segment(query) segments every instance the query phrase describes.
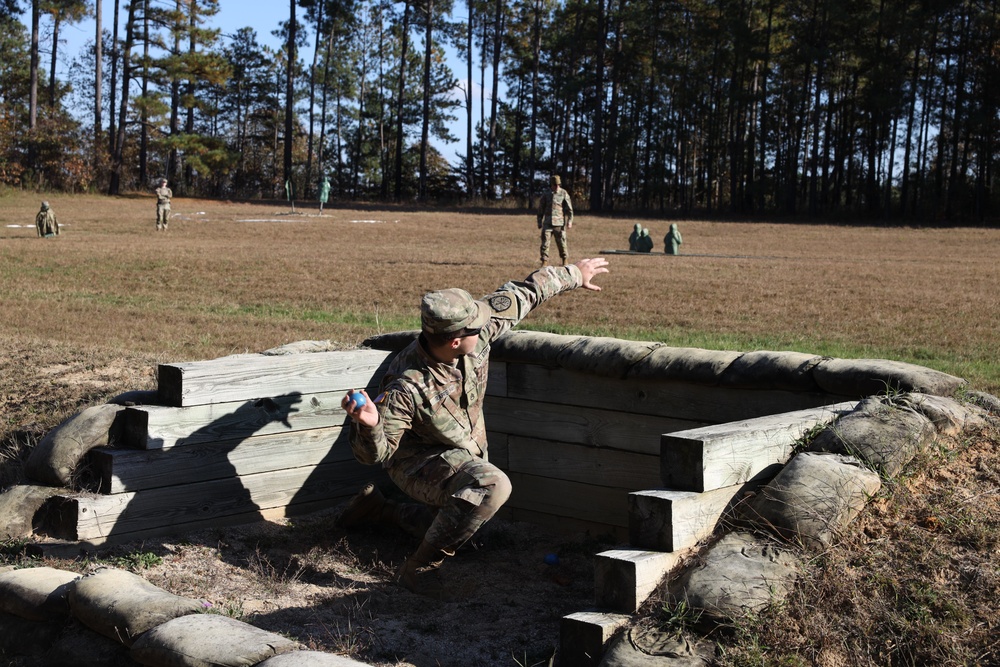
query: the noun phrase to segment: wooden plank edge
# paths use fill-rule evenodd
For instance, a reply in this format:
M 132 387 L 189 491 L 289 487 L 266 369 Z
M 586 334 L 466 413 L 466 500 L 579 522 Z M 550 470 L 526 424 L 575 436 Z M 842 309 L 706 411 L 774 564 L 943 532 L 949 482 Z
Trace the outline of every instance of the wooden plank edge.
M 603 657 L 606 645 L 616 633 L 630 622 L 631 616 L 598 610 L 578 612 L 564 616 L 560 622 L 560 664 L 576 667 L 597 667 Z
M 663 578 L 676 568 L 687 558 L 694 553 L 694 549 L 666 552 L 635 549 L 614 549 L 597 554 L 595 562 L 595 603 L 598 607 L 621 613 L 635 613 L 648 597 L 656 590 Z

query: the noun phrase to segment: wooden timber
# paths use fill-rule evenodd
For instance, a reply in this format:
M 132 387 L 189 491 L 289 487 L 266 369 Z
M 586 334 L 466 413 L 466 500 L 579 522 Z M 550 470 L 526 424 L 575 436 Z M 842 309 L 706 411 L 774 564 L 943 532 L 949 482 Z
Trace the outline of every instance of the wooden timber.
M 542 440 L 517 436 L 509 436 L 507 448 L 507 470 L 511 473 L 519 473 L 551 478 L 597 486 L 634 490 L 655 487 L 659 482 L 659 457 L 627 451 Z
M 762 389 L 745 389 L 697 385 L 674 381 L 657 381 L 646 379 L 623 379 L 599 377 L 559 368 L 550 368 L 533 364 L 507 364 L 507 396 L 528 400 L 668 418 L 713 424 L 744 420 L 831 404 L 843 399 L 826 393 Z
M 665 575 L 679 564 L 689 553 L 680 551 L 670 552 L 651 551 L 638 549 L 617 549 L 598 553 L 595 563 L 595 602 L 598 607 L 615 612 L 630 613 L 636 612 L 644 601 L 656 588 Z
M 375 350 L 356 350 L 278 355 L 243 355 L 190 363 L 162 364 L 158 367 L 158 398 L 162 404 L 174 407 L 181 407 L 238 401 L 253 401 L 260 398 L 297 394 L 309 394 L 368 387 L 375 383 L 373 379 L 381 377 L 391 358 L 391 353 Z
M 560 624 L 560 664 L 571 665 L 575 667 L 597 667 L 601 662 L 606 644 L 618 630 L 626 626 L 630 620 L 630 615 L 611 613 L 600 610 L 578 612 L 562 617 Z
M 127 407 L 124 412 L 124 446 L 139 449 L 156 450 L 188 445 L 321 428 L 338 427 L 345 423 L 347 416 L 340 406 L 344 391 L 310 394 L 289 394 L 246 401 L 239 401 L 182 407 L 146 406 Z
M 620 527 L 627 527 L 627 501 L 628 489 L 604 487 L 522 473 L 510 472 L 508 475 L 514 488 L 507 504 L 514 509 L 528 509 L 554 515 Z
M 53 537 L 72 540 L 118 542 L 210 525 L 227 518 L 242 517 L 247 522 L 262 519 L 262 511 L 302 504 L 333 506 L 334 501 L 348 497 L 373 478 L 379 469 L 349 461 L 344 461 L 200 482 L 111 495 L 83 494 L 59 497 L 56 510 L 62 519 L 53 524 Z
M 650 489 L 629 493 L 629 544 L 633 547 L 671 552 L 693 546 L 713 533 L 719 521 L 744 495 L 752 485 L 736 485 L 702 493 L 664 489 Z
M 174 485 L 180 480 L 189 483 L 236 477 L 266 472 L 330 463 L 355 461 L 347 439 L 347 430 L 339 427 L 305 430 L 249 437 L 244 439 L 222 440 L 160 450 L 146 450 L 99 448 L 91 451 L 92 468 L 99 475 L 101 493 L 116 494 Z
M 585 445 L 596 448 L 609 448 L 658 456 L 660 451 L 660 434 L 704 426 L 705 422 L 696 422 L 652 415 L 634 414 L 574 405 L 490 396 L 484 402 L 486 422 L 489 430 L 533 438 Z
M 759 476 L 766 476 L 786 462 L 791 453 L 794 443 L 814 427 L 833 421 L 838 416 L 852 409 L 858 402 L 850 401 L 832 405 L 771 415 L 662 435 L 660 462 L 662 485 L 670 489 L 702 492 L 748 482 Z

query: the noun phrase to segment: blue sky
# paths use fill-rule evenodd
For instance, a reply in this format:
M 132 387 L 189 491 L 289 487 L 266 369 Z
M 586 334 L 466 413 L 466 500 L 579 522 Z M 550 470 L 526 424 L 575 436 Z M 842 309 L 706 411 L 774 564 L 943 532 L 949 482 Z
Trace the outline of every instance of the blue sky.
M 259 42 L 276 48 L 280 46 L 278 39 L 271 34 L 283 20 L 288 20 L 289 6 L 287 2 L 219 0 L 220 11 L 210 20 L 208 26 L 220 29 L 223 35 L 235 33 L 238 29 L 248 26 L 256 31 Z M 60 30 L 60 67 L 64 70 L 85 44 L 94 38 L 95 27 L 93 17 L 75 25 L 61 25 Z M 457 119 L 450 128 L 453 135 L 460 139 L 457 143 L 445 145 L 432 140 L 432 144 L 452 163 L 456 162 L 456 151 L 465 152 L 466 121 L 464 107 L 457 110 Z M 464 90 L 466 66 L 454 52 L 449 52 L 449 64 Z M 103 28 L 108 31 L 112 29 L 114 0 L 103 0 Z M 298 56 L 307 63 L 312 63 L 314 37 L 311 33 L 308 44 Z M 474 89 L 473 102 L 477 120 L 479 113 L 479 85 L 473 82 Z M 124 27 L 125 19 L 125 0 L 121 0 L 119 22 Z M 41 26 L 43 35 L 49 31 L 50 24 L 43 15 Z M 26 26 L 30 25 L 30 14 L 23 14 L 21 20 Z M 48 67 L 47 54 L 42 54 L 42 67 Z M 296 15 L 302 21 L 303 12 L 301 8 Z M 47 51 L 48 47 L 43 40 L 42 49 Z M 464 94 L 460 91 L 455 91 L 456 97 Z M 491 70 L 487 68 L 487 78 Z

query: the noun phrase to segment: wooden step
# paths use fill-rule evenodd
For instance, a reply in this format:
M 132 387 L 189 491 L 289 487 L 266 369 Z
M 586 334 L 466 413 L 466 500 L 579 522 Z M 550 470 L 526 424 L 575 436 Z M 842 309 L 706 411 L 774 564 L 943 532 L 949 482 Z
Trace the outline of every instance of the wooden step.
M 796 442 L 812 429 L 830 422 L 854 408 L 857 401 L 848 401 L 835 404 L 735 421 L 662 435 L 660 465 L 662 486 L 670 489 L 703 492 L 749 482 L 759 475 L 765 477 L 776 472 L 788 459 Z

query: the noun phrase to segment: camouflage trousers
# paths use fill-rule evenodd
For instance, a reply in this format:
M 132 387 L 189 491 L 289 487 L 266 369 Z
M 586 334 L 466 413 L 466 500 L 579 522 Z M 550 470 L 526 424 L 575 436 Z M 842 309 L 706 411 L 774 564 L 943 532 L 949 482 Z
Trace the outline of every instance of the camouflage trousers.
M 157 204 L 157 210 L 156 229 L 166 229 L 168 224 L 171 210 L 169 206 Z
M 424 542 L 447 553 L 453 553 L 475 534 L 505 503 L 511 492 L 511 484 L 506 474 L 494 465 L 464 449 L 435 447 L 430 449 L 424 448 L 408 456 L 406 452 L 398 451 L 389 464 L 387 472 L 396 485 L 413 499 L 437 509 L 437 513 L 424 536 Z
M 547 261 L 549 255 L 551 240 L 553 236 L 561 259 L 565 262 L 568 257 L 568 249 L 566 228 L 564 226 L 556 227 L 546 225 L 541 228 L 541 234 L 540 259 L 543 263 Z

